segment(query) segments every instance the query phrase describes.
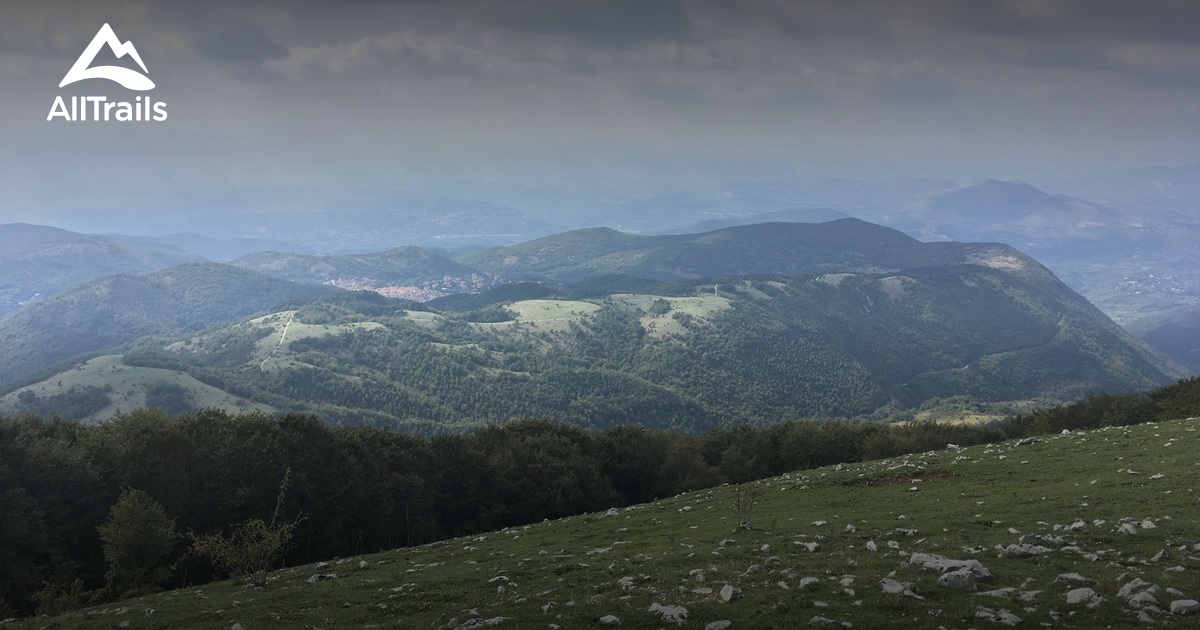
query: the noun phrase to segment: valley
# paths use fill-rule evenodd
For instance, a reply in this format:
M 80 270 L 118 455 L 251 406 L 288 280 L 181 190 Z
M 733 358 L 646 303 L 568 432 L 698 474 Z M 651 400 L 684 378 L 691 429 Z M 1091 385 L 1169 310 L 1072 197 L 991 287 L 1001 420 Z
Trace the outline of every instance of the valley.
M 1077 399 L 1091 392 L 1145 390 L 1186 375 L 1187 371 L 1138 343 L 1034 260 L 1010 248 L 995 244 L 923 243 L 896 231 L 849 218 L 822 224 L 768 224 L 740 226 L 697 235 L 631 236 L 608 230 L 583 230 L 482 252 L 462 259 L 488 274 L 527 281 L 479 293 L 465 311 L 450 298 L 423 304 L 362 292 L 331 291 L 299 297 L 316 287 L 239 268 L 204 266 L 191 268 L 192 294 L 230 302 L 247 290 L 265 307 L 266 287 L 295 306 L 221 322 L 218 303 L 190 309 L 214 315 L 184 326 L 146 318 L 135 289 L 115 294 L 83 286 L 75 291 L 115 297 L 74 303 L 69 318 L 87 323 L 111 310 L 143 318 L 145 332 L 86 346 L 127 367 L 173 372 L 172 386 L 189 392 L 181 409 L 201 409 L 207 402 L 232 411 L 254 408 L 315 414 L 331 422 L 393 427 L 425 433 L 469 428 L 526 417 L 544 417 L 598 429 L 626 422 L 696 431 L 722 424 L 808 418 L 906 419 L 928 401 L 966 395 L 995 412 Z M 62 355 L 30 356 L 26 375 L 49 369 L 45 375 L 14 387 L 0 400 L 0 409 L 16 414 L 45 408 L 43 400 L 79 400 L 92 420 L 108 417 L 134 396 L 125 382 L 106 389 L 111 371 L 84 364 L 51 367 Z M 21 322 L 11 315 L 7 343 L 16 344 L 56 325 L 53 315 Z M 400 269 L 452 263 L 405 249 Z M 136 281 L 170 314 L 160 286 L 170 286 L 152 274 Z M 290 254 L 291 268 L 311 269 Z M 325 271 L 342 263 L 334 259 L 320 263 Z M 223 288 L 201 289 L 210 279 Z
M 1200 617 L 1200 126 L 1200 2 L 777 0 L 266 1 L 59 0 L 15 3 L 0 27 L 0 435 L 0 628 L 290 629 L 683 628 L 718 630 L 821 628 L 1192 628 Z

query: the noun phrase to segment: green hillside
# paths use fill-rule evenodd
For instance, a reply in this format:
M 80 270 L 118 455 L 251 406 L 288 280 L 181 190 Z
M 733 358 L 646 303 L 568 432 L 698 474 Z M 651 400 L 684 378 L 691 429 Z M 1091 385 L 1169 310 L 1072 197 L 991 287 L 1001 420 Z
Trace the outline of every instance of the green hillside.
M 0 315 L 16 309 L 22 304 L 56 294 L 75 285 L 106 275 L 149 272 L 186 263 L 201 262 L 202 258 L 171 246 L 162 244 L 126 242 L 102 235 L 82 234 L 45 226 L 25 224 L 0 224 L 0 270 L 4 271 L 0 283 Z
M 55 414 L 90 422 L 110 418 L 124 410 L 152 407 L 162 409 L 172 414 L 187 413 L 201 409 L 216 408 L 232 412 L 249 411 L 270 413 L 275 410 L 268 405 L 252 402 L 205 384 L 180 371 L 126 365 L 120 355 L 100 355 L 57 375 L 51 380 L 42 381 L 0 398 L 0 413 L 16 414 L 29 413 L 49 416 Z
M 495 531 L 416 547 L 289 568 L 275 572 L 262 589 L 230 581 L 124 600 L 47 619 L 17 623 L 15 627 L 129 628 L 321 628 L 375 626 L 402 628 L 592 628 L 613 625 L 630 628 L 688 628 L 905 627 L 920 628 L 1001 626 L 1086 628 L 1142 626 L 1194 628 L 1195 618 L 1173 613 L 1200 597 L 1200 524 L 1193 518 L 1200 479 L 1195 418 L 1151 424 L 1071 432 L 1043 438 L 943 450 L 792 473 L 742 486 L 721 486 L 651 503 Z M 947 561 L 962 571 L 931 568 Z M 748 512 L 735 510 L 739 495 Z
M 599 298 L 552 297 L 496 304 L 470 312 L 440 312 L 369 293 L 335 295 L 292 310 L 179 338 L 150 337 L 137 343 L 123 356 L 122 365 L 173 371 L 237 397 L 283 411 L 314 412 L 330 421 L 405 427 L 425 433 L 529 417 L 549 418 L 596 429 L 624 423 L 694 431 L 732 422 L 768 422 L 816 417 L 848 417 L 918 407 L 930 400 L 966 395 L 984 403 L 1077 399 L 1091 392 L 1143 390 L 1173 381 L 1182 371 L 1154 355 L 1065 288 L 1019 270 L 972 264 L 911 269 L 902 274 L 826 274 L 807 279 L 779 278 L 675 287 L 674 294 L 611 293 Z M 2 398 L 4 408 L 20 412 L 23 391 L 37 391 L 40 398 L 66 393 L 75 381 L 56 375 Z M 106 372 L 91 370 L 90 384 L 103 388 Z
M 331 288 L 307 286 L 267 277 L 251 271 L 214 263 L 183 265 L 143 275 L 117 275 L 97 279 L 50 298 L 33 303 L 0 319 L 0 387 L 9 387 L 61 361 L 107 349 L 150 335 L 170 335 L 199 329 L 291 302 L 306 301 L 331 292 Z
M 633 236 L 610 230 L 582 230 L 474 255 L 473 262 L 504 275 L 542 276 L 544 284 L 519 283 L 472 297 L 448 297 L 424 306 L 367 292 L 341 293 L 314 300 L 323 289 L 297 285 L 239 268 L 215 265 L 184 267 L 143 277 L 105 279 L 0 320 L 0 355 L 13 359 L 0 370 L 0 383 L 20 379 L 0 405 L 9 410 L 51 412 L 48 400 L 68 401 L 77 418 L 122 406 L 106 389 L 105 372 L 67 364 L 29 380 L 31 373 L 65 359 L 122 345 L 122 366 L 171 371 L 225 394 L 227 398 L 285 412 L 312 412 L 331 422 L 405 427 L 427 433 L 535 416 L 596 428 L 626 423 L 691 431 L 738 422 L 764 423 L 816 417 L 889 417 L 939 399 L 967 396 L 984 405 L 1077 399 L 1091 392 L 1145 390 L 1186 375 L 1186 371 L 1132 338 L 1030 257 L 1000 244 L 921 243 L 896 231 L 849 218 L 822 224 L 761 224 L 683 236 Z M 271 319 L 236 320 L 288 301 L 291 305 Z M 88 371 L 87 390 L 79 379 L 62 378 L 63 370 Z M 191 397 L 211 398 L 192 385 Z

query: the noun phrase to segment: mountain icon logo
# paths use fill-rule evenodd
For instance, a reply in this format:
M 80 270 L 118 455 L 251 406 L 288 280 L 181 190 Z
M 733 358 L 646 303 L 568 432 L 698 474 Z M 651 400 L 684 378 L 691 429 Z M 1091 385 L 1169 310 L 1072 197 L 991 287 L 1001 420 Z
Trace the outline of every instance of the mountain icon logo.
M 128 55 L 140 66 L 143 72 L 148 73 L 145 65 L 131 41 L 122 43 L 108 23 L 105 23 L 98 32 L 59 84 L 60 88 L 76 82 L 88 79 L 107 79 L 118 83 L 127 89 L 139 91 L 151 90 L 156 86 L 147 76 L 128 68 L 106 65 L 90 67 L 96 56 L 106 44 L 118 58 Z

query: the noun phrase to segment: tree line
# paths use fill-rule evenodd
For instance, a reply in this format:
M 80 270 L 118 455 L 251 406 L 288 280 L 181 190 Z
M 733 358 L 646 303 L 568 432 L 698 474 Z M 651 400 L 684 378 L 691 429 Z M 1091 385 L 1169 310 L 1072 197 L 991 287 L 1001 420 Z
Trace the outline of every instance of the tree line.
M 944 448 L 947 443 L 968 445 L 1048 432 L 1185 417 L 1200 411 L 1200 377 L 1149 393 L 1093 396 L 1072 405 L 1043 410 L 985 425 L 952 425 L 921 422 L 898 424 L 790 421 L 761 426 L 738 425 L 692 434 L 625 424 L 598 431 L 546 420 L 525 420 L 485 426 L 471 433 L 422 436 L 366 426 L 334 426 L 309 415 L 270 416 L 206 410 L 175 416 L 145 408 L 96 425 L 36 416 L 0 417 L 0 577 L 0 617 L 48 612 L 150 590 L 225 577 L 232 564 L 213 561 L 218 554 L 192 554 L 204 541 L 219 552 L 238 536 L 276 535 L 290 565 L 417 544 L 652 500 L 723 483 L 740 483 L 794 470 Z M 130 535 L 133 530 L 161 535 Z

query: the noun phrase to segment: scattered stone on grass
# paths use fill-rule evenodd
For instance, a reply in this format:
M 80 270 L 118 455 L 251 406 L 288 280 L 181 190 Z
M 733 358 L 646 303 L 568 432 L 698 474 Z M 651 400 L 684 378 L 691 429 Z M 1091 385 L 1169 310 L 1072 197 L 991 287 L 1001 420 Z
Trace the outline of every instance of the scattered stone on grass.
M 891 594 L 899 594 L 917 599 L 925 599 L 911 590 L 911 584 L 907 583 L 902 583 L 892 578 L 884 578 L 880 580 L 880 585 L 883 592 Z
M 1094 583 L 1094 580 L 1088 578 L 1078 573 L 1071 572 L 1073 573 L 1066 573 L 1060 574 L 1053 580 L 1057 583 L 1074 584 L 1090 584 Z
M 688 618 L 688 610 L 684 606 L 672 605 L 663 606 L 656 602 L 649 607 L 649 612 L 658 614 L 663 622 L 668 623 L 673 623 L 679 625 L 684 624 Z
M 976 609 L 976 617 L 992 622 L 1012 626 L 1020 623 L 1021 619 L 1006 609 L 993 610 L 979 605 Z
M 1134 595 L 1127 600 L 1127 603 L 1134 608 L 1138 608 L 1157 607 L 1159 603 L 1150 591 L 1143 591 Z
M 1035 545 L 1027 543 L 1019 543 L 1017 544 L 1011 544 L 1006 547 L 1001 545 L 997 545 L 997 550 L 1006 555 L 1010 555 L 1019 558 L 1024 558 L 1049 553 L 1052 549 L 1039 545 Z
M 975 577 L 974 573 L 968 567 L 944 573 L 938 578 L 938 584 L 951 589 L 969 592 L 975 592 L 977 589 Z
M 992 573 L 977 560 L 972 559 L 964 560 L 952 559 L 936 554 L 913 552 L 908 563 L 929 569 L 933 569 L 943 573 L 963 569 L 969 569 L 974 575 L 977 580 L 988 580 L 993 577 Z
M 1139 591 L 1146 590 L 1154 586 L 1150 583 L 1145 581 L 1140 578 L 1135 578 L 1122 586 L 1118 592 L 1118 597 L 1122 599 L 1127 599 Z
M 1066 595 L 1065 601 L 1069 604 L 1076 605 L 1083 604 L 1093 608 L 1099 605 L 1104 600 L 1093 589 L 1086 587 L 1070 590 Z
M 490 627 L 498 625 L 511 618 L 498 616 L 490 619 L 474 618 L 468 620 L 462 624 L 457 626 L 457 630 L 472 630 L 478 628 Z
M 309 578 L 305 579 L 307 583 L 317 583 L 315 582 L 330 580 L 338 578 L 338 575 L 335 573 L 320 573 L 311 575 Z
M 1170 605 L 1170 610 L 1172 614 L 1179 615 L 1188 615 L 1200 612 L 1200 601 L 1192 599 L 1173 600 Z
M 822 627 L 838 626 L 839 625 L 848 628 L 854 627 L 848 622 L 841 622 L 818 615 L 810 618 L 809 625 L 813 626 Z
M 987 591 L 979 592 L 978 595 L 1008 599 L 1018 599 L 1021 601 L 1032 601 L 1043 591 L 1035 590 L 1023 591 L 1019 589 L 1011 587 L 1004 588 Z

